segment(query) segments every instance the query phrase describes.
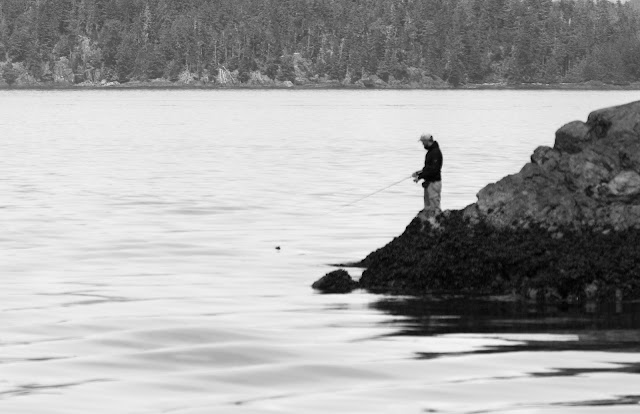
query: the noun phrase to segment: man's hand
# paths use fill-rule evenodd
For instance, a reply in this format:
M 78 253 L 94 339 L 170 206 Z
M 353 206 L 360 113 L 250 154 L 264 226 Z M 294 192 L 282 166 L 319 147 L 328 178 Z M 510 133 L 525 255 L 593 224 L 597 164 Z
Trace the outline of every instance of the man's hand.
M 422 171 L 417 171 L 412 174 L 413 181 L 416 183 L 420 180 L 419 179 L 418 177 L 421 172 Z

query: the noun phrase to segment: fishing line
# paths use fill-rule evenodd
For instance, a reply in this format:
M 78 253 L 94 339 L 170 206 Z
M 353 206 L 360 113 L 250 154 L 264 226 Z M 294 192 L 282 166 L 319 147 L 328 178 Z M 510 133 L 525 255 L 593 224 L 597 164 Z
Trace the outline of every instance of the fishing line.
M 357 203 L 375 195 L 381 192 L 399 184 L 405 181 L 410 178 L 414 177 L 412 173 L 412 175 L 405 177 L 400 180 L 389 185 L 372 193 L 366 195 L 358 199 L 347 204 L 344 204 L 333 208 L 331 212 L 336 212 L 341 209 L 345 207 L 353 205 Z M 276 251 L 279 252 L 281 251 L 281 244 L 274 247 Z
M 409 175 L 411 176 L 406 177 L 383 188 L 356 200 L 350 203 L 341 206 L 341 207 L 345 207 L 350 206 L 375 195 L 383 191 L 401 183 L 410 178 L 413 178 L 413 175 Z

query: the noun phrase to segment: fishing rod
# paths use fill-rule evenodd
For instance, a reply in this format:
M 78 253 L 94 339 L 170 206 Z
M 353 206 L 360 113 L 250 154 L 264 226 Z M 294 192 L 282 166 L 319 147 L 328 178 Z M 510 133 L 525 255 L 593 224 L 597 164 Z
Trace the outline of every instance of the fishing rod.
M 402 179 L 401 180 L 389 185 L 388 186 L 374 192 L 352 202 L 344 205 L 341 207 L 346 207 L 357 203 L 372 196 L 381 192 L 385 190 L 401 183 L 410 178 L 413 178 L 413 174 L 409 176 Z

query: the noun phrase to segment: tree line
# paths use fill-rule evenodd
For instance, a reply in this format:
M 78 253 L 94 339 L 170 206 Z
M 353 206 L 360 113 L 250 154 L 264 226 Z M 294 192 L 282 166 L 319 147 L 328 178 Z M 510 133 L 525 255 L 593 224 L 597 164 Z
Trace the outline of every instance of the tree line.
M 603 0 L 213 0 L 0 0 L 0 60 L 4 57 L 4 78 L 9 82 L 12 76 L 11 65 L 19 63 L 36 82 L 51 81 L 62 68 L 73 74 L 75 81 L 90 80 L 144 81 L 161 78 L 176 81 L 187 75 L 190 79 L 214 79 L 221 69 L 236 71 L 239 80 L 246 82 L 251 72 L 258 71 L 272 79 L 295 80 L 293 55 L 297 53 L 307 62 L 307 69 L 315 76 L 350 82 L 374 75 L 385 81 L 407 79 L 411 68 L 417 68 L 453 84 L 506 82 L 515 83 L 544 83 L 598 81 L 620 83 L 640 81 L 640 12 L 630 4 Z

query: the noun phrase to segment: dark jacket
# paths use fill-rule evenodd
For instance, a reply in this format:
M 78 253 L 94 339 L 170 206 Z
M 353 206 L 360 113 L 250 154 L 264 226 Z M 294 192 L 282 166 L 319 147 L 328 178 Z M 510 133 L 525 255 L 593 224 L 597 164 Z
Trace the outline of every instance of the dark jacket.
M 441 170 L 443 163 L 443 157 L 439 147 L 438 143 L 434 141 L 431 147 L 429 148 L 425 157 L 425 162 L 424 167 L 422 171 L 417 178 L 424 179 L 425 182 L 432 182 L 441 181 Z

